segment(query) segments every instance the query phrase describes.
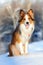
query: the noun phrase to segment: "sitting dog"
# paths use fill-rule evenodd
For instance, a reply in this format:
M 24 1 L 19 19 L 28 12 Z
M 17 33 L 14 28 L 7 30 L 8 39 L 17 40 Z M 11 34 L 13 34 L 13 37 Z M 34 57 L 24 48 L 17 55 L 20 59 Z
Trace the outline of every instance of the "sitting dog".
M 31 9 L 26 13 L 22 10 L 20 10 L 20 14 L 21 18 L 19 21 L 19 25 L 18 25 L 13 33 L 11 44 L 9 46 L 9 52 L 10 56 L 12 56 L 17 55 L 15 56 L 20 55 L 28 54 L 28 44 L 30 40 L 35 27 L 34 14 L 32 9 Z

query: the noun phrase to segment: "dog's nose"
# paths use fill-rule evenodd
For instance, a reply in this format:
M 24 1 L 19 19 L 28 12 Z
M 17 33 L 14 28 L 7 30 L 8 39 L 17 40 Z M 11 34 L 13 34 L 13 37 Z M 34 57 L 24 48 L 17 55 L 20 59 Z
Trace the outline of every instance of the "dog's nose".
M 29 22 L 26 22 L 26 24 L 29 24 Z

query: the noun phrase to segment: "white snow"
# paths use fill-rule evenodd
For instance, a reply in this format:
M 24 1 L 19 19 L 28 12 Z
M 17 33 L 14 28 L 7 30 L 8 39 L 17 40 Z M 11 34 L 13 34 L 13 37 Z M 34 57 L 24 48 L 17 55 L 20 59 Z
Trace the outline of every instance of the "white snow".
M 28 51 L 31 52 L 37 52 L 41 51 L 39 52 L 43 51 L 43 41 L 38 41 L 40 42 L 34 42 L 31 44 L 29 44 L 29 48 Z
M 40 42 L 34 42 L 30 44 L 29 45 L 29 49 L 28 47 L 29 54 L 24 56 L 18 56 L 12 57 L 8 57 L 8 53 L 1 55 L 0 56 L 0 65 L 43 65 L 43 41 L 38 41 Z

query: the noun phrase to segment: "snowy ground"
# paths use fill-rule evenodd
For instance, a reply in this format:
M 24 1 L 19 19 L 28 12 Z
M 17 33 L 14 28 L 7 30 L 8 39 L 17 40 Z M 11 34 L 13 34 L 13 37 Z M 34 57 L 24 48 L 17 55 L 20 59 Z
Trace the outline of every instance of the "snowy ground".
M 12 57 L 8 57 L 8 53 L 1 55 L 0 56 L 0 65 L 10 65 L 8 64 L 13 65 L 43 65 L 43 41 L 38 41 L 40 42 L 35 42 L 31 44 L 29 44 L 29 51 L 28 49 L 29 53 L 29 54 L 25 56 L 18 56 Z

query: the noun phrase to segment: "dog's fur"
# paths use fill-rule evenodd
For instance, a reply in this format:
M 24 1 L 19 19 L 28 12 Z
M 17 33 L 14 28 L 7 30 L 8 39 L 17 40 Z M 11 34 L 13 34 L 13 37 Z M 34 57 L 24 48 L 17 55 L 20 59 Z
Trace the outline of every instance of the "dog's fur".
M 11 44 L 9 46 L 9 52 L 10 56 L 12 56 L 17 55 L 15 56 L 20 55 L 28 54 L 28 44 L 32 35 L 32 34 L 34 30 L 34 14 L 32 9 L 31 9 L 26 13 L 22 10 L 20 10 L 20 14 L 21 18 L 19 21 L 19 24 L 13 34 Z

